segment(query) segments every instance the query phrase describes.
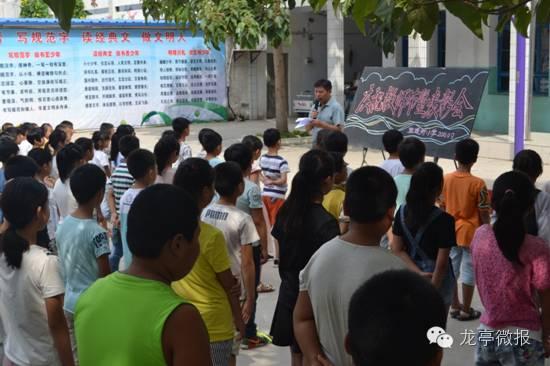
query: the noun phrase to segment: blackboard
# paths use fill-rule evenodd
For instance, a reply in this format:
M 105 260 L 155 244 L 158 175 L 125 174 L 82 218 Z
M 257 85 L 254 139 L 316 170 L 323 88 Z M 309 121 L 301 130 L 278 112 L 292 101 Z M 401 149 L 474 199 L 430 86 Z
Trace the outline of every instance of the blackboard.
M 456 143 L 469 137 L 473 128 L 476 115 L 488 76 L 488 70 L 477 68 L 392 68 L 366 67 L 361 77 L 350 113 L 346 121 L 344 130 L 352 144 L 371 148 L 382 149 L 382 134 L 391 129 L 399 129 L 405 137 L 417 137 L 426 144 L 427 155 L 445 158 L 453 158 Z

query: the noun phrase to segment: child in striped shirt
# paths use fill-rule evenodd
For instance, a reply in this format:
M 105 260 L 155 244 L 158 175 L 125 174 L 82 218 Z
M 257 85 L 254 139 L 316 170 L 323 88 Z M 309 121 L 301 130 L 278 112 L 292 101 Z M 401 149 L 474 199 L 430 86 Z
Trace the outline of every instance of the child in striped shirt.
M 261 179 L 264 185 L 262 192 L 262 200 L 268 214 L 268 219 L 271 226 L 273 226 L 278 212 L 285 200 L 287 189 L 287 176 L 290 170 L 288 163 L 284 158 L 278 155 L 281 145 L 281 137 L 280 133 L 277 129 L 271 128 L 265 131 L 263 135 L 264 145 L 268 148 L 268 152 L 261 157 L 260 162 L 260 166 L 262 173 Z M 276 254 L 273 264 L 278 265 L 279 252 L 277 243 L 275 244 Z
M 134 184 L 134 179 L 127 168 L 126 160 L 130 153 L 135 150 L 139 149 L 140 145 L 138 137 L 128 135 L 123 137 L 119 143 L 119 150 L 122 155 L 123 160 L 117 167 L 112 174 L 108 184 L 109 192 L 108 198 L 110 210 L 112 214 L 111 219 L 113 226 L 112 238 L 113 250 L 109 259 L 110 265 L 113 272 L 118 270 L 120 260 L 123 255 L 119 216 L 120 214 L 120 200 L 124 193 Z

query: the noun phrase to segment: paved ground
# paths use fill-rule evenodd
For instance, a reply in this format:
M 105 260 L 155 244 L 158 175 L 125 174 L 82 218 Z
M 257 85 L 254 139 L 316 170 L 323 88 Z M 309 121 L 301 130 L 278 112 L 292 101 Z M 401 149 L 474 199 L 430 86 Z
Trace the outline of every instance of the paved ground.
M 188 140 L 193 150 L 193 154 L 197 154 L 201 150 L 197 138 L 198 131 L 205 126 L 216 130 L 223 136 L 225 147 L 240 140 L 245 135 L 262 133 L 265 129 L 274 126 L 274 121 L 249 121 L 245 122 L 217 123 L 192 125 L 191 135 Z M 479 324 L 479 321 L 469 322 L 460 322 L 449 318 L 446 331 L 454 338 L 455 342 L 452 349 L 445 351 L 443 366 L 464 366 L 473 364 L 474 348 L 470 346 L 459 346 L 464 337 L 460 334 L 466 331 L 475 331 Z M 269 346 L 261 349 L 250 351 L 242 351 L 238 359 L 238 365 L 242 366 L 249 365 L 268 366 L 273 365 L 290 365 L 290 358 L 288 350 L 273 346 Z M 502 173 L 511 169 L 511 162 L 506 160 L 488 159 L 481 158 L 474 168 L 473 173 L 483 178 L 490 184 Z M 257 322 L 261 331 L 269 331 L 277 296 L 277 291 L 269 294 L 261 294 L 258 305 Z M 289 161 L 290 168 L 296 171 L 300 156 L 308 150 L 309 146 L 284 146 L 280 153 Z M 137 134 L 140 139 L 142 147 L 152 149 L 155 143 L 165 128 L 147 128 L 138 130 Z M 273 285 L 277 290 L 280 281 L 277 271 L 270 262 L 263 267 L 262 280 Z M 362 158 L 362 150 L 352 147 L 345 159 L 353 169 L 361 166 Z M 369 164 L 378 164 L 383 160 L 380 152 L 373 151 L 368 154 L 367 159 Z M 440 160 L 439 164 L 448 172 L 454 169 L 453 162 L 448 160 Z M 474 308 L 483 310 L 476 292 L 473 304 Z M 546 165 L 543 179 L 550 180 L 550 166 Z M 87 136 L 89 132 L 76 134 Z M 406 334 L 404 336 L 401 341 L 406 342 Z M 399 343 L 396 343 L 396 352 L 399 348 Z

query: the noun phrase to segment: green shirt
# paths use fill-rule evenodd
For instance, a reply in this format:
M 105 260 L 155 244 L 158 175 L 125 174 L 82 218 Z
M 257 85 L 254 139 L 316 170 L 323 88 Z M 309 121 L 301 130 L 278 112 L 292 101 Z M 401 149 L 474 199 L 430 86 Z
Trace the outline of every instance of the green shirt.
M 117 272 L 95 282 L 80 298 L 76 306 L 75 323 L 79 362 L 81 366 L 126 366 L 145 365 L 149 366 L 166 365 L 162 347 L 162 334 L 165 322 L 169 315 L 180 305 L 186 302 L 173 291 L 170 286 L 158 281 L 149 280 Z

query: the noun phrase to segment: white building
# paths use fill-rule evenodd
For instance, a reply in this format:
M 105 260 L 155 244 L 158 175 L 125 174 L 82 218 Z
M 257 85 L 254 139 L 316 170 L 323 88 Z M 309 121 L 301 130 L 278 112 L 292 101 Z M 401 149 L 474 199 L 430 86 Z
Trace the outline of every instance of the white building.
M 85 0 L 85 10 L 90 13 L 89 19 L 122 19 L 139 20 L 144 19 L 142 11 L 141 0 Z

